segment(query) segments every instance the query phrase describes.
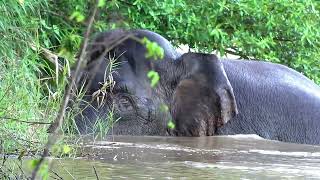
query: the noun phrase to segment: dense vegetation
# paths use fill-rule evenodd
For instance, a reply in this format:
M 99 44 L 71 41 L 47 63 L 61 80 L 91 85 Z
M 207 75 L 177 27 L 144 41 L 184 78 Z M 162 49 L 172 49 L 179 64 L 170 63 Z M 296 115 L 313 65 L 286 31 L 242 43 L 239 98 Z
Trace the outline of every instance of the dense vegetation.
M 226 53 L 238 55 L 243 58 L 251 58 L 275 62 L 287 65 L 306 75 L 320 85 L 320 30 L 320 2 L 313 0 L 298 1 L 290 0 L 262 0 L 258 1 L 226 0 L 220 1 L 204 0 L 200 1 L 186 0 L 133 0 L 129 1 L 115 0 L 109 0 L 100 11 L 94 24 L 94 31 L 97 32 L 119 27 L 126 28 L 142 28 L 155 31 L 172 41 L 175 45 L 186 44 L 198 51 L 211 52 L 216 49 L 221 55 Z M 68 75 L 73 64 L 83 38 L 86 22 L 86 17 L 93 4 L 85 0 L 28 0 L 0 1 L 0 4 L 0 120 L 2 124 L 0 128 L 1 152 L 18 153 L 25 151 L 37 152 L 47 137 L 46 131 L 48 124 L 56 116 Z M 73 114 L 69 112 L 65 129 L 73 127 L 72 118 Z

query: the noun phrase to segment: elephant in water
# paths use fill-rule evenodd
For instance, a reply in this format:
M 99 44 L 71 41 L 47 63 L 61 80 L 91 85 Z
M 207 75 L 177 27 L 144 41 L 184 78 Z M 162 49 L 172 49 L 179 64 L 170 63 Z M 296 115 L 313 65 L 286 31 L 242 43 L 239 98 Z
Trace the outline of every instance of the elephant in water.
M 84 109 L 75 119 L 78 128 L 81 133 L 91 133 L 98 120 L 105 120 L 111 117 L 118 120 L 113 123 L 111 133 L 117 135 L 160 135 L 183 136 L 199 136 L 245 134 L 256 134 L 264 138 L 288 142 L 312 144 L 320 144 L 320 88 L 309 79 L 297 72 L 285 66 L 267 62 L 240 60 L 220 60 L 213 54 L 194 53 L 178 54 L 169 42 L 158 34 L 145 30 L 114 30 L 97 35 L 88 49 L 88 60 L 81 77 L 81 82 L 87 82 L 88 90 L 83 98 L 89 105 L 85 103 L 80 105 Z M 136 39 L 146 37 L 151 41 L 157 42 L 164 49 L 164 56 L 162 60 L 154 60 L 146 58 L 147 51 L 144 45 Z M 147 74 L 152 69 L 159 73 L 160 81 L 155 87 L 151 87 Z M 173 123 L 176 127 L 168 127 L 169 122 Z M 114 85 L 107 80 L 111 78 L 111 74 Z M 103 94 L 99 93 L 103 87 L 105 90 Z M 104 56 L 105 50 L 112 49 Z M 96 96 L 102 96 L 98 102 Z M 117 46 L 113 47 L 114 42 L 118 42 Z M 104 86 L 108 82 L 113 85 Z M 111 64 L 117 65 L 110 69 Z M 122 37 L 136 37 L 126 39 Z

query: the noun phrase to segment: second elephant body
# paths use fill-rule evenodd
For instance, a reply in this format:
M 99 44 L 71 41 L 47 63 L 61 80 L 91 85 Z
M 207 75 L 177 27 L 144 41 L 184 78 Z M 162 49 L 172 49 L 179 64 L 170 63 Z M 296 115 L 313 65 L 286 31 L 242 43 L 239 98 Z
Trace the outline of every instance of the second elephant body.
M 237 103 L 239 113 L 230 121 L 218 130 L 218 134 L 256 134 L 264 138 L 289 142 L 312 144 L 320 144 L 320 88 L 310 80 L 301 74 L 285 66 L 266 62 L 238 60 L 225 60 L 223 64 L 230 82 L 233 88 Z

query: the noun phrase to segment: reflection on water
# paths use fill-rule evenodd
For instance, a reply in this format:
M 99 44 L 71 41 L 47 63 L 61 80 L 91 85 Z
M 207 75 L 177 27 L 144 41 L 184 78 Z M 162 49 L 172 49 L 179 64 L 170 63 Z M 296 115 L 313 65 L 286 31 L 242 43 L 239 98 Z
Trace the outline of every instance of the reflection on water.
M 320 147 L 315 146 L 284 143 L 273 141 L 264 140 L 255 136 L 247 136 L 239 135 L 237 136 L 205 137 L 143 137 L 121 136 L 110 137 L 102 141 L 94 141 L 87 140 L 83 142 L 84 149 L 83 154 L 86 158 L 80 158 L 73 160 L 55 159 L 53 169 L 60 176 L 66 179 L 96 179 L 93 167 L 94 166 L 100 179 L 117 179 L 121 178 L 138 179 L 148 179 L 152 178 L 157 179 L 208 179 L 306 179 L 320 179 Z

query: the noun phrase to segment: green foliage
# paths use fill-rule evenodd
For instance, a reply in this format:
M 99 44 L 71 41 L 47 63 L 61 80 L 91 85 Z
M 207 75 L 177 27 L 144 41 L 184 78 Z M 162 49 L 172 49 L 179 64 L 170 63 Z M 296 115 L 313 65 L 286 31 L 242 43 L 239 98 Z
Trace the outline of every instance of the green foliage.
M 59 142 L 61 143 L 56 144 L 52 147 L 52 151 L 51 149 L 53 155 L 59 157 L 67 156 L 67 157 L 71 156 L 74 152 L 74 148 L 71 146 L 67 144 L 63 143 Z
M 48 163 L 45 163 L 41 165 L 39 171 L 39 175 L 42 177 L 40 178 L 44 180 L 48 179 L 49 174 L 48 171 L 49 173 L 49 168 Z M 39 164 L 40 161 L 35 159 L 33 161 L 32 159 L 29 163 L 29 167 L 34 168 L 38 165 L 36 164 Z
M 312 0 L 299 1 L 289 0 L 279 0 L 275 1 L 271 0 L 252 0 L 248 1 L 240 0 L 227 0 L 219 1 L 205 0 L 201 1 L 183 0 L 135 0 L 130 3 L 120 3 L 119 10 L 127 20 L 128 26 L 135 28 L 146 28 L 157 32 L 165 36 L 176 44 L 186 44 L 201 51 L 209 52 L 216 50 L 221 54 L 229 53 L 238 55 L 244 58 L 251 58 L 265 60 L 284 64 L 304 73 L 318 83 L 320 83 L 320 60 L 319 56 L 320 40 L 320 30 L 319 18 L 320 2 Z
M 34 121 L 48 122 L 54 113 L 56 106 L 51 106 L 47 109 L 46 105 L 52 104 L 46 100 L 54 97 L 45 98 L 43 94 L 46 88 L 44 81 L 39 78 L 41 70 L 49 66 L 37 53 L 30 48 L 30 44 L 38 42 L 41 37 L 39 34 L 43 26 L 38 15 L 38 9 L 48 8 L 46 2 L 36 2 L 32 4 L 28 2 L 20 4 L 16 1 L 7 1 L 9 2 L 0 1 L 0 34 L 1 38 L 0 49 L 0 119 L 2 124 L 0 128 L 0 137 L 2 145 L 6 152 L 22 149 L 27 149 L 35 152 L 40 145 L 46 140 L 45 125 L 27 123 L 22 121 L 36 122 Z
M 164 112 L 168 112 L 169 111 L 169 107 L 165 104 L 162 104 L 160 107 L 160 111 Z
M 320 84 L 319 40 L 320 36 L 319 25 L 318 21 L 319 17 L 320 2 L 312 0 L 299 1 L 287 0 L 263 0 L 259 1 L 253 0 L 247 1 L 239 0 L 229 0 L 217 1 L 205 0 L 201 1 L 181 0 L 137 0 L 125 1 L 113 0 L 108 2 L 103 7 L 95 25 L 96 31 L 103 31 L 119 27 L 126 28 L 142 28 L 155 31 L 173 41 L 175 45 L 186 44 L 199 51 L 210 52 L 217 50 L 221 55 L 228 54 L 233 54 L 238 55 L 243 58 L 258 59 L 284 64 L 293 68 L 303 73 Z M 77 11 L 83 14 L 88 14 L 88 9 L 87 1 L 81 0 L 72 3 L 66 0 L 51 4 L 50 9 L 59 9 L 62 15 L 69 17 L 73 11 Z M 73 28 L 72 34 L 79 34 L 83 28 L 83 24 L 75 24 L 67 22 Z M 50 20 L 50 22 L 59 22 L 63 27 L 66 25 L 55 17 L 55 21 Z M 67 30 L 64 27 L 59 29 Z
M 147 52 L 145 56 L 147 58 L 152 58 L 156 60 L 157 59 L 163 59 L 164 55 L 164 51 L 162 47 L 161 47 L 155 42 L 153 42 L 149 40 L 145 37 L 142 40 L 142 42 L 145 46 L 147 48 Z
M 83 22 L 85 20 L 85 16 L 80 12 L 78 11 L 74 11 L 70 17 L 70 20 L 76 19 L 77 22 Z
M 158 83 L 160 79 L 160 77 L 158 73 L 156 71 L 152 70 L 148 72 L 147 76 L 151 81 L 150 85 L 152 86 L 150 87 L 155 87 Z
M 99 7 L 101 8 L 105 6 L 106 2 L 105 0 L 99 0 L 98 4 L 98 8 Z
M 147 48 L 147 52 L 145 55 L 146 58 L 150 58 L 155 60 L 159 59 L 163 59 L 164 55 L 164 51 L 162 47 L 160 46 L 155 42 L 150 41 L 150 40 L 145 37 L 141 40 L 141 41 L 144 46 L 145 44 L 146 50 Z M 147 74 L 147 76 L 151 81 L 150 83 L 151 87 L 155 87 L 158 83 L 160 79 L 160 78 L 159 74 L 155 71 L 154 70 L 150 70 Z M 151 63 L 152 65 L 152 62 Z
M 175 129 L 175 125 L 172 120 L 170 120 L 167 125 L 168 128 L 171 129 Z

